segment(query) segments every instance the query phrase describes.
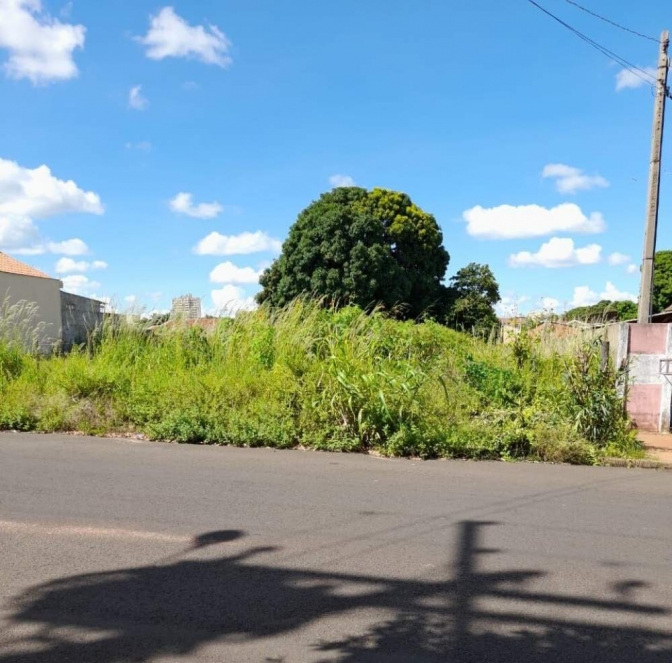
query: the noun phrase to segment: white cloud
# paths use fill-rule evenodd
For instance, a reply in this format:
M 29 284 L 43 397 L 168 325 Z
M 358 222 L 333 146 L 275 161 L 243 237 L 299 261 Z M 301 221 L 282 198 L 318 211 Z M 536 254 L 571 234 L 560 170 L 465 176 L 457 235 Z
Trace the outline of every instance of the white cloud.
M 137 301 L 137 296 L 135 295 L 130 295 L 123 298 L 126 303 L 131 305 L 136 303 Z
M 501 300 L 495 306 L 495 310 L 498 317 L 511 317 L 521 314 L 520 306 L 526 303 L 531 299 L 527 296 L 522 296 L 506 295 L 501 297 Z
M 241 288 L 233 285 L 225 285 L 220 289 L 211 291 L 212 300 L 218 314 L 229 317 L 233 317 L 240 311 L 247 311 L 254 310 L 257 306 L 253 297 L 249 297 L 245 295 L 245 291 Z
M 88 252 L 88 246 L 80 239 L 72 239 L 59 242 L 48 241 L 41 236 L 37 227 L 29 217 L 13 215 L 0 216 L 0 250 L 21 255 L 38 255 L 48 253 L 71 255 L 80 255 Z
M 622 265 L 627 263 L 631 260 L 630 256 L 618 252 L 614 252 L 608 256 L 608 264 L 614 266 Z
M 86 272 L 90 270 L 95 270 L 106 269 L 108 265 L 103 261 L 95 261 L 91 262 L 83 261 L 77 261 L 66 257 L 58 260 L 55 267 L 56 273 L 61 274 L 76 272 Z
M 231 43 L 223 32 L 216 26 L 212 25 L 202 26 L 191 26 L 182 18 L 176 14 L 172 7 L 164 7 L 155 15 L 150 17 L 150 27 L 148 33 L 143 37 L 138 37 L 137 41 L 146 46 L 146 54 L 150 59 L 161 60 L 167 57 L 192 57 L 205 63 L 226 67 L 232 63 L 232 59 L 229 54 Z
M 238 235 L 225 236 L 217 232 L 212 232 L 200 241 L 194 249 L 194 253 L 201 255 L 242 255 L 260 252 L 280 253 L 282 246 L 281 241 L 273 238 L 263 231 L 245 232 Z
M 543 309 L 549 311 L 558 311 L 561 306 L 561 302 L 557 299 L 550 297 L 542 297 L 541 304 Z
M 251 267 L 239 267 L 235 265 L 230 261 L 226 261 L 216 266 L 210 274 L 210 281 L 214 283 L 237 284 L 258 284 L 261 272 L 256 270 Z
M 589 306 L 599 302 L 599 296 L 587 286 L 579 286 L 574 288 L 574 292 L 572 300 L 570 304 L 571 308 L 582 306 Z
M 186 215 L 195 218 L 207 219 L 214 218 L 222 212 L 223 208 L 218 202 L 206 203 L 201 203 L 197 205 L 193 205 L 192 194 L 183 192 L 179 192 L 173 199 L 169 201 L 169 206 L 174 212 Z
M 599 294 L 593 291 L 587 286 L 574 287 L 574 295 L 570 307 L 587 306 L 595 304 L 600 300 L 619 301 L 628 301 L 637 302 L 637 296 L 631 293 L 620 291 L 612 284 L 614 283 L 608 281 L 605 286 L 605 289 Z
M 630 69 L 623 69 L 616 74 L 616 90 L 621 91 L 625 89 L 635 89 L 654 82 L 657 77 L 657 69 L 654 67 L 642 67 L 642 71 L 654 80 L 647 80 L 647 76 L 639 72 L 635 73 Z
M 638 298 L 637 295 L 623 291 L 619 291 L 611 282 L 607 282 L 604 290 L 601 294 L 601 299 L 605 299 L 613 301 L 628 301 L 637 302 Z
M 144 110 L 149 104 L 148 99 L 142 95 L 142 85 L 136 85 L 131 88 L 129 92 L 128 103 L 129 108 L 136 110 Z
M 76 261 L 71 258 L 60 258 L 55 265 L 55 272 L 58 274 L 62 274 L 74 272 L 84 272 L 88 270 L 90 264 L 85 261 Z
M 572 194 L 582 190 L 589 190 L 598 187 L 604 188 L 609 186 L 609 182 L 603 177 L 599 175 L 587 175 L 580 169 L 563 164 L 547 164 L 542 171 L 542 177 L 547 178 L 553 178 L 555 181 L 556 189 L 561 193 Z
M 11 252 L 17 252 L 27 247 L 39 245 L 41 242 L 38 229 L 30 218 L 18 216 L 0 216 L 0 250 Z
M 639 270 L 639 266 L 635 264 L 629 264 L 626 268 L 626 272 L 629 274 L 634 274 L 638 272 Z
M 125 145 L 126 149 L 131 150 L 136 150 L 144 152 L 150 152 L 153 148 L 151 142 L 147 141 L 140 141 L 135 143 L 131 142 L 127 142 Z
M 536 253 L 525 251 L 509 256 L 509 265 L 515 267 L 538 266 L 548 268 L 556 268 L 595 264 L 601 260 L 601 245 L 593 244 L 580 248 L 575 248 L 573 240 L 568 238 L 560 238 L 554 237 L 542 245 Z
M 606 229 L 605 221 L 599 212 L 592 213 L 588 218 L 577 204 L 565 203 L 549 209 L 538 205 L 523 205 L 519 206 L 503 205 L 492 208 L 474 207 L 464 212 L 463 217 L 467 224 L 467 233 L 475 238 L 501 240 L 506 239 L 539 237 L 560 232 L 587 233 L 599 233 Z
M 335 188 L 342 187 L 352 187 L 356 186 L 354 179 L 351 176 L 342 174 L 335 174 L 329 177 L 329 182 L 331 186 Z
M 63 285 L 63 290 L 76 294 L 88 296 L 92 296 L 95 291 L 101 287 L 100 283 L 89 279 L 89 278 L 81 274 L 76 274 L 63 277 L 62 279 Z
M 194 81 L 186 81 L 182 84 L 182 88 L 187 91 L 199 89 L 199 86 L 200 87 L 198 83 Z
M 41 0 L 0 0 L 0 48 L 5 49 L 10 53 L 4 65 L 5 72 L 10 77 L 16 79 L 29 79 L 34 85 L 69 79 L 78 76 L 78 70 L 73 58 L 73 52 L 78 48 L 83 48 L 86 30 L 84 26 L 63 23 L 44 12 Z
M 46 251 L 57 254 L 62 254 L 72 256 L 84 255 L 88 253 L 89 249 L 85 242 L 80 239 L 72 239 L 59 242 L 48 242 L 46 245 Z
M 98 194 L 80 189 L 73 180 L 61 180 L 53 176 L 50 169 L 45 165 L 32 169 L 21 167 L 15 162 L 0 158 L 0 215 L 14 215 L 41 218 L 71 212 L 82 212 L 102 214 L 104 209 Z

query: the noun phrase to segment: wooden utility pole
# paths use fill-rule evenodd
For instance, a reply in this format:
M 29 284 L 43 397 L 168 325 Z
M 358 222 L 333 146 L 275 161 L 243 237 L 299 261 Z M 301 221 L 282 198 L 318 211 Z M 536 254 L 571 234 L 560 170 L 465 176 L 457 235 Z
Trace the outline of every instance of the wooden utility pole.
M 640 294 L 638 308 L 638 323 L 649 323 L 651 316 L 651 303 L 653 284 L 653 276 L 658 216 L 662 147 L 665 107 L 666 99 L 668 94 L 667 81 L 670 64 L 668 55 L 669 45 L 669 31 L 664 31 L 661 36 L 656 85 L 649 183 L 647 214 L 644 239 L 644 247 L 641 274 Z

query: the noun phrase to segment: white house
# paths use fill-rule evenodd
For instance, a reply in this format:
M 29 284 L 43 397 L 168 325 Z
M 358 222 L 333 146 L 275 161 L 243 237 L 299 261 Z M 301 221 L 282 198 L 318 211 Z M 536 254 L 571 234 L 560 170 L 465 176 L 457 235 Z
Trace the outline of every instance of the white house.
M 32 340 L 29 336 L 25 339 L 27 343 L 35 340 L 41 348 L 49 348 L 61 339 L 62 320 L 61 307 L 61 292 L 62 282 L 0 251 L 0 315 L 4 318 L 4 333 L 7 333 L 7 325 L 16 323 L 9 320 L 10 307 L 25 304 L 35 305 L 34 317 L 30 320 L 32 329 L 39 329 L 38 337 Z M 3 325 L 0 323 L 0 331 L 3 331 Z M 23 329 L 25 337 L 27 330 Z

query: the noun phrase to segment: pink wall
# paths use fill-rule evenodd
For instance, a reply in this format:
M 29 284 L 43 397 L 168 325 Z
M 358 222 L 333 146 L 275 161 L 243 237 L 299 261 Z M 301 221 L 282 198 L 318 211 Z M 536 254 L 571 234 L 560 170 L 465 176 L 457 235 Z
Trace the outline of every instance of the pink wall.
M 630 354 L 646 354 L 665 355 L 667 350 L 667 324 L 632 324 L 630 328 L 629 350 Z
M 660 407 L 662 391 L 662 384 L 632 384 L 629 389 L 627 408 L 628 412 L 635 422 L 639 430 L 658 432 L 660 424 Z M 662 327 L 666 330 L 666 325 L 659 325 Z

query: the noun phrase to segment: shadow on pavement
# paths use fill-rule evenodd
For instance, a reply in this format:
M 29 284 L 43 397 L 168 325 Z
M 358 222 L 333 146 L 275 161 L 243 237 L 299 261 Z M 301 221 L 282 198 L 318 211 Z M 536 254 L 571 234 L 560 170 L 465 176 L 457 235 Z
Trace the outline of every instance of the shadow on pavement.
M 637 592 L 645 587 L 637 580 L 622 580 L 610 588 L 615 600 L 534 592 L 527 585 L 547 572 L 537 569 L 480 572 L 478 558 L 499 553 L 480 546 L 485 528 L 496 523 L 467 521 L 460 523 L 457 562 L 451 578 L 441 582 L 310 571 L 264 565 L 254 558 L 274 548 L 253 548 L 218 559 L 165 561 L 153 565 L 70 577 L 30 589 L 13 602 L 13 626 L 28 625 L 40 630 L 0 657 L 0 663 L 106 663 L 150 660 L 161 655 L 190 657 L 201 645 L 228 639 L 243 642 L 286 635 L 313 622 L 359 610 L 379 610 L 383 621 L 352 637 L 336 641 L 312 643 L 301 660 L 356 662 L 434 661 L 488 663 L 625 662 L 652 663 L 672 661 L 672 637 L 669 632 L 632 626 L 634 618 L 666 616 L 669 610 L 637 601 Z M 192 550 L 234 541 L 245 533 L 233 530 L 202 534 L 194 539 Z

